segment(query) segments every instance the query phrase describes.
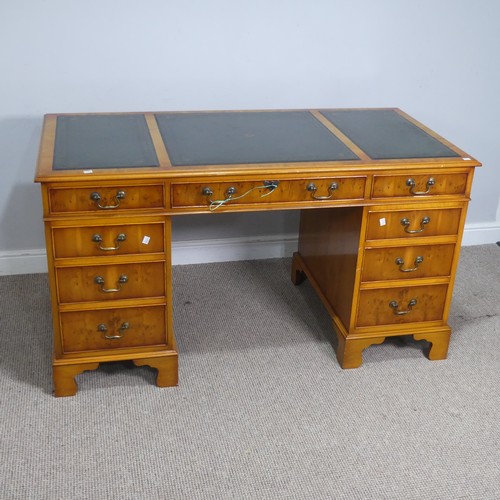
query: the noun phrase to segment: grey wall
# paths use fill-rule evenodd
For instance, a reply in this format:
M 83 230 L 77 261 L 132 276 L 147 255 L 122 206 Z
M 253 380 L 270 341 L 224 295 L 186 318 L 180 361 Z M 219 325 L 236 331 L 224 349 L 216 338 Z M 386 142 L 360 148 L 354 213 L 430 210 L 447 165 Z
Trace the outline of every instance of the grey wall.
M 0 251 L 43 248 L 39 187 L 32 182 L 43 113 L 160 110 L 398 106 L 482 161 L 485 166 L 476 175 L 468 222 L 487 223 L 499 217 L 500 171 L 496 166 L 500 85 L 499 38 L 500 1 L 422 0 L 414 3 L 397 0 L 182 0 L 89 0 L 82 2 L 63 0 L 2 0 L 0 7 L 0 107 Z M 175 223 L 175 236 L 177 240 L 295 232 L 298 214 L 290 211 L 273 214 L 251 214 L 184 217 Z

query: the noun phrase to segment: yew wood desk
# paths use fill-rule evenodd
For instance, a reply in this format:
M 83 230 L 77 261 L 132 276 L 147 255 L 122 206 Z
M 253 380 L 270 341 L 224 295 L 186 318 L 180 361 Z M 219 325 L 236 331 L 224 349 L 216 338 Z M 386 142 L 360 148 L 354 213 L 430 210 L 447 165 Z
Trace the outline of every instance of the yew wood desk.
M 388 336 L 409 335 L 430 342 L 429 359 L 446 358 L 451 330 L 447 323 L 474 168 L 480 163 L 398 109 L 351 109 L 339 110 L 257 111 L 51 115 L 45 117 L 36 177 L 42 188 L 54 331 L 53 373 L 56 397 L 76 394 L 75 376 L 106 361 L 131 360 L 137 365 L 148 365 L 158 370 L 157 386 L 177 385 L 177 353 L 172 319 L 171 217 L 183 214 L 301 209 L 299 245 L 293 258 L 292 283 L 299 284 L 306 276 L 314 287 L 332 319 L 338 338 L 337 357 L 342 368 L 357 368 L 361 363 L 363 348 L 380 343 Z

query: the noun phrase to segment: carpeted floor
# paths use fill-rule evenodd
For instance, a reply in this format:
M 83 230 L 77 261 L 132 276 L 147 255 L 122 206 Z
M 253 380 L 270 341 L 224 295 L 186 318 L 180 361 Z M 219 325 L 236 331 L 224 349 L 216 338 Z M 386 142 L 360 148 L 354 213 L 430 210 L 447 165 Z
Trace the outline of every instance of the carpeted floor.
M 78 377 L 79 393 L 74 398 L 54 398 L 51 394 L 51 323 L 46 274 L 0 277 L 0 499 L 218 499 L 500 499 L 500 247 L 490 245 L 463 248 L 451 314 L 452 336 L 448 360 L 431 362 L 423 354 L 425 343 L 399 338 L 365 350 L 362 368 L 342 371 L 336 360 L 330 320 L 308 282 L 296 288 L 289 282 L 290 260 L 284 259 L 175 267 L 174 272 L 175 307 L 174 320 L 180 356 L 180 384 L 177 388 L 159 389 L 154 386 L 155 372 L 148 367 L 136 368 L 124 363 L 108 364 Z

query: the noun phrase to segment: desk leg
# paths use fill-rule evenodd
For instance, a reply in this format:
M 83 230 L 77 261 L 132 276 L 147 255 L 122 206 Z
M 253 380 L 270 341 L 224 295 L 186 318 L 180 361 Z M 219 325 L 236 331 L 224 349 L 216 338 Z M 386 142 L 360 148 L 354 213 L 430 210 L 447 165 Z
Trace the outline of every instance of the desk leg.
M 303 270 L 300 262 L 300 258 L 298 252 L 295 252 L 293 255 L 292 261 L 291 280 L 294 285 L 299 285 L 305 280 L 306 276 Z
M 136 366 L 142 366 L 147 365 L 158 370 L 156 386 L 160 387 L 167 387 L 176 386 L 178 383 L 178 359 L 177 355 L 168 356 L 136 359 L 133 361 Z
M 414 334 L 413 337 L 416 340 L 425 340 L 431 343 L 431 346 L 429 350 L 427 355 L 430 360 L 443 360 L 447 358 L 449 344 L 451 333 L 451 329 L 447 328 L 446 330 L 440 332 L 432 333 L 428 333 Z
M 57 397 L 73 396 L 77 393 L 78 387 L 74 377 L 85 371 L 98 369 L 99 363 L 82 363 L 80 364 L 74 364 L 53 366 L 54 395 Z
M 385 337 L 369 338 L 346 338 L 342 333 L 337 330 L 338 345 L 336 354 L 339 364 L 343 369 L 358 368 L 362 363 L 362 351 L 371 345 L 384 343 Z

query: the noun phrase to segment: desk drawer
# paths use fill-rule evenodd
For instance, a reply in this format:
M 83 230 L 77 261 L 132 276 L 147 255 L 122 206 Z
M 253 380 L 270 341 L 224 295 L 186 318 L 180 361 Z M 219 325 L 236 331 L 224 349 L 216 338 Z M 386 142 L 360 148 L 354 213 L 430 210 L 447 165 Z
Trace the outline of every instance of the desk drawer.
M 136 298 L 161 297 L 165 296 L 165 275 L 163 262 L 150 262 L 138 264 L 106 265 L 98 266 L 64 267 L 56 269 L 59 299 L 60 303 L 67 303 L 124 299 Z
M 366 239 L 370 240 L 394 238 L 405 238 L 412 237 L 416 238 L 428 236 L 449 235 L 457 235 L 460 223 L 461 212 L 461 208 L 451 208 L 449 209 L 433 209 L 394 211 L 374 211 L 369 213 L 367 233 Z
M 221 205 L 250 204 L 299 202 L 308 202 L 315 201 L 319 203 L 327 201 L 364 199 L 366 177 L 339 177 L 331 178 L 300 180 L 286 180 L 282 181 L 274 180 L 226 182 L 187 183 L 177 184 L 173 183 L 171 196 L 173 208 L 180 207 L 208 207 L 212 204 L 212 208 L 222 201 Z
M 53 227 L 54 252 L 55 258 L 85 257 L 111 255 L 125 255 L 164 252 L 164 223 L 145 223 L 141 224 L 107 225 L 76 227 Z
M 448 195 L 465 195 L 467 186 L 467 173 L 445 174 L 435 174 L 431 173 L 414 175 L 409 174 L 401 175 L 375 175 L 373 181 L 372 198 L 414 197 Z
M 63 348 L 64 352 L 88 351 L 161 345 L 167 345 L 166 324 L 166 311 L 164 306 L 150 306 L 118 309 L 106 309 L 81 312 L 65 312 L 60 315 Z
M 365 251 L 361 281 L 366 282 L 404 279 L 450 276 L 455 247 L 454 243 L 440 245 L 421 245 L 409 247 L 371 248 Z
M 61 213 L 96 212 L 109 213 L 129 210 L 152 209 L 159 209 L 165 207 L 164 190 L 163 184 L 156 185 L 134 185 L 75 187 L 53 187 L 48 190 L 50 212 L 54 214 Z
M 399 324 L 413 323 L 442 320 L 443 316 L 448 285 L 430 285 L 428 286 L 419 286 L 379 289 L 369 289 L 361 291 L 358 309 L 357 326 L 362 327 Z

